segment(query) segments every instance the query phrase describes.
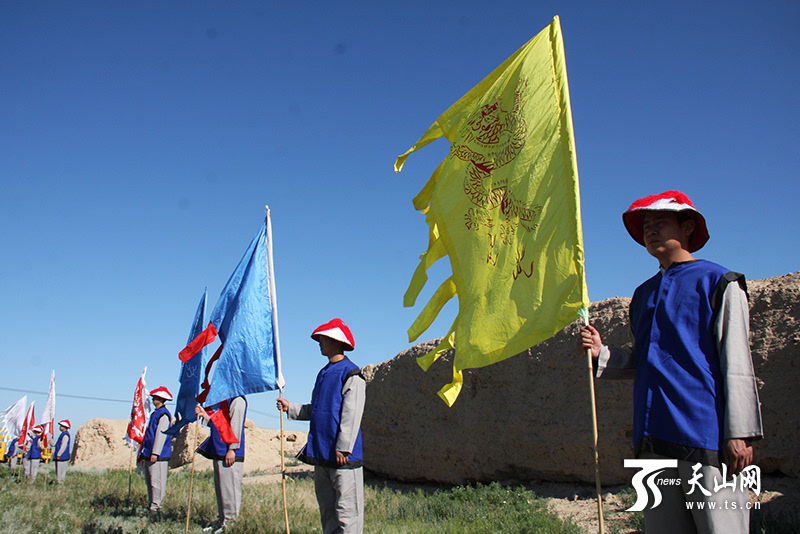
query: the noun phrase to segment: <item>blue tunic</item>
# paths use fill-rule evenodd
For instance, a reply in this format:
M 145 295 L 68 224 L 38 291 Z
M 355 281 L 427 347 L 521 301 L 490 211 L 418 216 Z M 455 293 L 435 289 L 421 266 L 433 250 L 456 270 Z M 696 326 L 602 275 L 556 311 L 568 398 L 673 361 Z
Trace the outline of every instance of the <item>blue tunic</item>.
M 224 460 L 228 450 L 228 445 L 223 440 L 217 428 L 213 422 L 210 422 L 210 436 L 198 447 L 197 452 L 209 459 L 214 460 Z M 235 461 L 240 462 L 245 460 L 245 434 L 244 427 L 246 419 L 247 401 L 245 397 L 241 397 L 245 402 L 245 412 L 242 417 L 242 424 L 239 436 L 239 447 L 235 451 Z M 221 404 L 215 405 L 221 409 Z
M 341 416 L 341 411 L 343 399 L 342 390 L 344 384 L 349 377 L 361 370 L 352 362 L 346 358 L 338 362 L 328 364 L 318 374 L 312 396 L 309 432 L 307 443 L 297 457 L 305 463 L 337 468 L 353 468 L 360 467 L 363 462 L 363 454 L 361 432 L 359 429 L 356 441 L 345 465 L 340 467 L 336 461 L 336 444 Z
M 54 452 L 57 453 L 61 446 L 63 440 L 66 439 L 67 444 L 64 452 L 62 455 L 55 458 L 56 461 L 68 461 L 70 458 L 70 453 L 69 449 L 70 445 L 70 436 L 69 432 L 65 431 L 59 435 L 54 448 Z
M 140 456 L 148 459 L 153 453 L 153 447 L 155 442 L 157 430 L 161 417 L 165 415 L 171 422 L 171 414 L 164 405 L 151 415 L 148 426 L 143 441 Z M 159 461 L 164 460 L 169 460 L 171 456 L 172 446 L 172 437 L 167 435 L 161 452 L 158 456 Z
M 42 459 L 41 450 L 39 444 L 40 443 L 41 435 L 36 435 L 32 440 L 28 454 L 28 459 Z
M 637 288 L 631 303 L 631 320 L 635 341 L 636 373 L 634 383 L 634 416 L 633 439 L 635 444 L 645 436 L 682 446 L 718 451 L 721 443 L 724 403 L 723 385 L 714 331 L 717 313 L 713 303 L 715 292 L 729 270 L 711 262 L 701 260 L 674 264 L 664 272 L 660 272 Z

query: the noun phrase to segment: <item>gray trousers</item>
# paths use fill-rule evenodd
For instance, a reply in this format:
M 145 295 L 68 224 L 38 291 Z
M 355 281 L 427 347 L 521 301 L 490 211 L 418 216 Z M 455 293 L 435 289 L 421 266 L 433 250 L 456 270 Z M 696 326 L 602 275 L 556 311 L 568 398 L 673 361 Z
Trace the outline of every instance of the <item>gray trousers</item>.
M 67 468 L 69 461 L 60 461 L 56 460 L 55 463 L 56 481 L 60 484 L 64 482 L 66 476 Z
M 363 468 L 349 469 L 341 469 L 316 466 L 314 473 L 315 490 L 320 512 L 321 520 L 324 534 L 363 534 L 364 514 Z
M 243 462 L 239 461 L 235 462 L 229 467 L 225 466 L 224 460 L 213 460 L 214 473 L 215 491 L 217 500 L 219 520 L 223 522 L 229 522 L 236 519 L 240 513 L 242 494 Z
M 26 459 L 23 463 L 25 469 L 25 473 L 33 482 L 37 478 L 40 461 L 40 459 Z
M 144 475 L 148 493 L 148 509 L 151 511 L 157 511 L 161 509 L 166 492 L 166 488 L 168 472 L 168 461 L 163 461 L 151 462 L 148 460 L 144 460 Z
M 722 484 L 722 474 L 719 468 L 703 465 L 698 472 L 697 486 L 689 482 L 696 476 L 691 462 L 679 460 L 677 468 L 666 469 L 655 479 L 680 479 L 680 485 L 658 485 L 663 500 L 656 508 L 644 510 L 645 530 L 648 534 L 747 534 L 749 530 L 749 490 L 740 491 L 737 476 L 737 487 L 735 491 L 730 488 L 724 488 L 714 491 L 714 477 Z M 638 458 L 647 459 L 664 459 L 665 457 L 650 453 L 641 453 Z M 698 485 L 709 491 L 710 495 L 706 495 L 699 489 Z M 730 482 L 731 477 L 729 472 L 726 480 Z M 699 509 L 698 504 L 702 505 L 703 509 Z

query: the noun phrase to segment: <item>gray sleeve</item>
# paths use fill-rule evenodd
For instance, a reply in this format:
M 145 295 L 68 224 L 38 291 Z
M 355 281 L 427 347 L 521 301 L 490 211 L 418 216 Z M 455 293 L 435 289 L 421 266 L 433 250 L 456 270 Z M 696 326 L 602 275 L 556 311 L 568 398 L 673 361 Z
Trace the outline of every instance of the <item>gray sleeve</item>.
M 155 434 L 153 446 L 152 450 L 152 454 L 160 456 L 166 441 L 166 439 L 170 437 L 163 433 L 165 431 L 170 427 L 170 419 L 165 412 L 159 419 L 158 425 Z
M 310 420 L 311 413 L 311 409 L 312 405 L 310 404 L 289 403 L 289 408 L 287 414 L 289 419 L 298 420 Z
M 240 397 L 236 397 L 230 401 L 229 409 L 231 429 L 234 435 L 239 442 L 230 444 L 228 444 L 228 450 L 236 450 L 240 447 L 246 408 L 246 402 L 244 398 Z
M 361 375 L 354 375 L 346 380 L 342 390 L 343 400 L 338 434 L 336 444 L 336 451 L 352 452 L 354 446 L 359 432 L 361 420 L 364 413 L 366 385 L 365 381 Z
M 761 438 L 763 433 L 759 399 L 749 342 L 749 305 L 745 291 L 736 283 L 729 283 L 724 293 L 722 305 L 719 311 L 715 327 L 715 333 L 725 396 L 725 409 L 723 425 L 723 439 Z

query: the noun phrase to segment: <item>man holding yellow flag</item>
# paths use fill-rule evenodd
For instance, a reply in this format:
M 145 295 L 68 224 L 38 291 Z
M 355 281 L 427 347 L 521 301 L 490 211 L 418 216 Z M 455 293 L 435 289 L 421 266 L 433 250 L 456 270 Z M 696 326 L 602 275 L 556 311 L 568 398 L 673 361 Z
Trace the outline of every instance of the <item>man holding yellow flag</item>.
M 405 295 L 404 304 L 412 307 L 427 279 L 426 271 L 436 260 L 449 255 L 453 275 L 440 286 L 408 332 L 412 342 L 428 328 L 446 302 L 458 294 L 459 312 L 449 332 L 435 349 L 418 361 L 425 370 L 446 350 L 456 348 L 452 382 L 438 393 L 449 406 L 454 403 L 463 385 L 463 369 L 482 367 L 509 358 L 547 339 L 573 321 L 589 303 L 585 279 L 577 165 L 560 21 L 556 19 L 438 118 L 417 143 L 394 163 L 399 172 L 409 154 L 444 136 L 452 143 L 449 154 L 414 200 L 414 207 L 426 214 L 430 232 L 429 245 Z
M 603 344 L 600 333 L 592 326 L 582 327 L 578 345 L 581 351 L 591 350 L 600 378 L 633 378 L 633 446 L 637 460 L 670 463 L 652 476 L 662 495 L 652 507 L 644 508 L 645 527 L 648 534 L 697 533 L 746 533 L 749 529 L 749 495 L 745 482 L 759 471 L 750 467 L 753 461 L 752 442 L 763 437 L 758 389 L 749 346 L 749 307 L 745 276 L 692 255 L 710 239 L 705 219 L 685 194 L 675 190 L 637 200 L 622 217 L 630 236 L 660 263 L 658 272 L 635 290 L 629 309 L 632 345 L 613 349 Z M 731 483 L 728 474 L 740 476 L 740 484 Z M 678 484 L 663 483 L 665 478 Z

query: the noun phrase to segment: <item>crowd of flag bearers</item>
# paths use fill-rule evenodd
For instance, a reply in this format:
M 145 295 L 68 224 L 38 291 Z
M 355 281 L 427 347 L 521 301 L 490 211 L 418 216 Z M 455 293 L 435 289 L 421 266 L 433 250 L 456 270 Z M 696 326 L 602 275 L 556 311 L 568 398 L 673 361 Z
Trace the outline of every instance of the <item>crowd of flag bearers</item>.
M 310 403 L 297 405 L 279 397 L 276 407 L 294 419 L 311 421 L 307 443 L 298 456 L 301 461 L 314 466 L 315 487 L 324 533 L 362 533 L 364 520 L 363 455 L 360 425 L 364 409 L 366 384 L 359 368 L 343 352 L 355 350 L 355 339 L 348 326 L 338 317 L 312 331 L 311 338 L 318 343 L 320 352 L 328 361 L 318 374 Z M 245 395 L 239 395 L 207 407 L 196 404 L 194 414 L 198 423 L 210 427 L 209 437 L 194 451 L 212 461 L 218 513 L 217 521 L 204 528 L 204 532 L 222 533 L 238 518 L 242 504 L 242 484 L 246 445 L 245 423 L 248 403 Z M 137 456 L 137 462 L 143 473 L 147 492 L 146 514 L 157 518 L 166 497 L 169 463 L 172 453 L 172 435 L 168 432 L 175 421 L 166 405 L 174 397 L 167 387 L 161 386 L 148 392 L 153 408 L 147 421 Z M 11 469 L 17 468 L 17 460 L 22 459 L 25 475 L 32 481 L 36 479 L 42 452 L 43 426 L 32 426 L 21 448 L 14 439 L 7 449 Z M 60 434 L 53 444 L 51 454 L 55 463 L 56 483 L 64 483 L 70 458 L 70 422 L 62 419 L 59 423 Z
M 56 478 L 54 482 L 60 484 L 64 484 L 71 453 L 71 438 L 70 431 L 71 425 L 68 419 L 59 421 L 59 434 L 52 446 L 47 441 L 44 425 L 36 425 L 24 430 L 21 436 L 11 439 L 6 445 L 3 460 L 8 462 L 9 469 L 13 471 L 19 478 L 23 477 L 32 482 L 38 478 L 41 461 L 47 462 L 52 459 L 55 465 Z
M 343 354 L 356 348 L 354 336 L 346 324 L 337 318 L 315 329 L 310 336 L 319 344 L 320 353 L 329 361 L 318 374 L 310 404 L 295 404 L 280 398 L 276 408 L 288 413 L 290 418 L 310 421 L 308 442 L 297 457 L 315 468 L 315 486 L 324 533 L 363 533 L 364 509 L 363 472 L 363 455 L 360 425 L 364 409 L 366 385 L 359 367 Z M 239 395 L 207 407 L 196 404 L 194 414 L 198 423 L 210 427 L 210 436 L 195 451 L 213 462 L 215 491 L 218 508 L 218 519 L 203 531 L 221 533 L 238 518 L 242 504 L 242 484 L 246 445 L 245 423 L 248 403 L 245 395 Z M 175 421 L 166 405 L 174 397 L 167 387 L 161 386 L 148 392 L 153 408 L 146 423 L 136 461 L 143 472 L 147 493 L 146 514 L 157 518 L 165 500 L 173 437 L 168 431 Z M 64 483 L 71 450 L 70 421 L 65 419 L 59 422 L 60 433 L 47 454 L 43 455 L 43 426 L 32 426 L 21 446 L 18 438 L 10 442 L 7 449 L 10 468 L 22 470 L 30 481 L 36 480 L 41 459 L 52 457 L 55 463 L 56 483 Z
M 363 455 L 360 425 L 364 409 L 366 384 L 358 366 L 345 356 L 343 352 L 355 350 L 355 340 L 347 324 L 337 318 L 316 328 L 310 336 L 319 343 L 320 353 L 329 361 L 318 374 L 310 404 L 296 404 L 279 397 L 276 408 L 287 413 L 291 419 L 310 420 L 308 440 L 297 458 L 314 467 L 315 488 L 324 533 L 362 533 L 364 520 Z M 210 427 L 209 437 L 194 451 L 212 461 L 218 517 L 214 523 L 204 528 L 205 532 L 222 533 L 239 517 L 242 504 L 242 484 L 246 445 L 245 425 L 248 403 L 245 395 L 239 395 L 207 407 L 196 404 L 194 414 L 198 423 Z M 162 386 L 151 391 L 149 396 L 155 409 L 150 415 L 138 455 L 139 464 L 143 468 L 148 494 L 147 514 L 156 515 L 161 509 L 167 490 L 168 465 L 172 450 L 172 436 L 167 432 L 173 422 L 171 414 L 164 404 L 174 398 L 166 387 Z

